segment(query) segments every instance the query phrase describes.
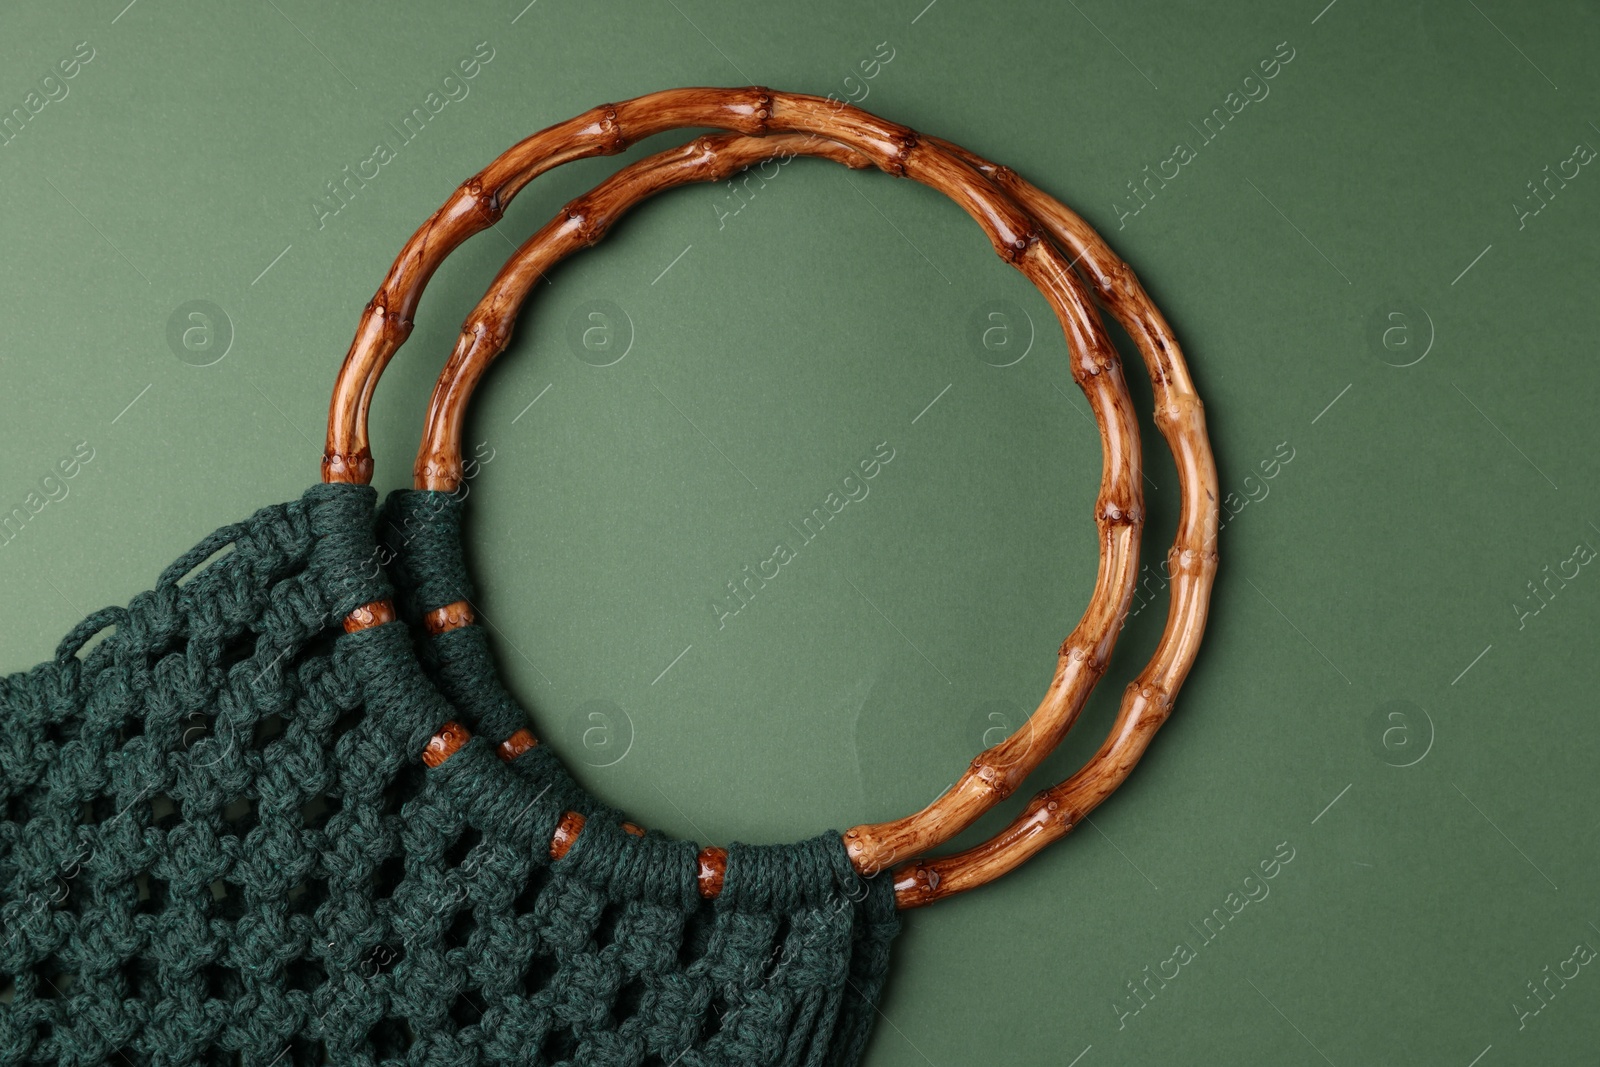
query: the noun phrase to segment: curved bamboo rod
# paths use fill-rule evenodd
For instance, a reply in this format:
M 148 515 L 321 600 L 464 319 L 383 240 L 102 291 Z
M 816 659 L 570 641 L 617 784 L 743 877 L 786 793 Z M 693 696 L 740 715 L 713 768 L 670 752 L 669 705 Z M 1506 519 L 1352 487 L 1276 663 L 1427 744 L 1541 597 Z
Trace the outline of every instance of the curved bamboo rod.
M 975 218 L 988 213 L 986 228 L 1000 255 L 1013 262 L 1040 255 L 1033 222 L 991 186 L 978 191 L 964 182 L 969 169 L 942 151 L 919 144 L 919 134 L 847 104 L 818 97 L 751 87 L 671 89 L 596 108 L 527 137 L 464 183 L 409 239 L 363 314 L 334 386 L 322 468 L 324 482 L 370 482 L 372 467 L 366 415 L 379 374 L 412 329 L 412 318 L 424 287 L 439 264 L 468 237 L 499 220 L 508 202 L 533 178 L 569 160 L 619 152 L 641 138 L 680 127 L 708 127 L 750 134 L 781 132 L 814 133 L 851 146 L 893 175 L 917 177 L 952 196 Z M 1068 339 L 1091 375 L 1102 358 L 1103 331 L 1091 312 L 1091 331 Z
M 338 377 L 331 402 L 321 477 L 327 482 L 370 482 L 373 467 L 367 431 L 367 412 L 379 376 L 393 354 L 409 337 L 420 296 L 439 264 L 467 238 L 499 220 L 506 206 L 526 184 L 544 172 L 576 159 L 616 154 L 643 137 L 685 126 L 707 126 L 760 135 L 772 128 L 773 93 L 759 86 L 740 89 L 681 88 L 662 91 L 615 104 L 603 104 L 527 137 L 464 183 L 413 233 L 363 312 Z
M 1113 733 L 1089 764 L 1065 783 L 1040 795 L 1010 829 L 984 845 L 935 861 L 909 864 L 896 871 L 897 899 L 902 907 L 916 906 L 974 886 L 1008 870 L 1073 827 L 1124 779 L 1171 708 L 1172 698 L 1191 665 L 1203 630 L 1209 594 L 1215 571 L 1216 477 L 1200 404 L 1169 328 L 1128 269 L 1081 218 L 1013 173 L 941 140 L 925 138 L 983 172 L 1045 223 L 1054 239 L 1068 248 L 1096 288 L 1096 297 L 1121 321 L 1140 348 L 1155 390 L 1157 423 L 1175 455 L 1183 490 L 1183 515 L 1169 561 L 1174 578 L 1167 630 L 1150 664 L 1126 693 Z M 409 317 L 387 319 L 383 307 L 412 307 L 434 266 L 467 235 L 494 220 L 489 218 L 444 246 L 427 247 L 432 225 L 444 219 L 459 229 L 463 211 L 448 204 L 413 238 L 370 307 L 340 375 L 342 385 L 355 378 L 349 372 L 364 365 L 379 371 L 409 330 Z M 376 374 L 364 381 L 353 414 L 343 425 L 360 427 L 360 449 L 365 448 L 365 408 Z M 341 410 L 338 396 L 330 408 L 329 456 L 324 473 L 338 475 L 334 413 Z M 404 292 L 407 286 L 390 284 L 407 278 L 413 286 L 408 303 L 383 300 L 387 291 Z M 482 189 L 482 175 L 462 187 L 453 202 Z M 992 750 L 973 762 L 976 772 L 984 760 L 1004 765 L 1004 753 Z M 561 126 L 573 126 L 601 111 L 615 118 L 616 109 L 597 109 Z M 570 153 L 556 162 L 608 150 L 604 147 Z M 679 97 L 699 90 L 680 90 L 644 98 Z M 552 162 L 529 173 L 503 201 Z M 361 473 L 358 465 L 344 464 L 346 474 Z M 554 127 L 517 146 L 521 147 L 561 127 Z M 875 830 L 879 827 L 859 827 L 852 834 Z M 738 115 L 740 105 L 723 103 Z
M 518 312 L 538 281 L 567 254 L 596 242 L 615 219 L 642 199 L 669 188 L 695 181 L 720 181 L 746 167 L 779 154 L 819 155 L 855 166 L 866 165 L 867 159 L 824 138 L 776 134 L 761 138 L 733 135 L 705 137 L 626 167 L 569 206 L 513 254 L 465 322 L 456 347 L 437 384 L 415 470 L 417 488 L 450 491 L 459 486 L 461 427 L 472 390 L 494 358 L 508 345 Z M 1092 611 L 1062 648 L 1052 689 L 1023 730 L 977 759 L 957 786 L 921 812 L 890 824 L 853 828 L 844 840 L 857 869 L 870 873 L 949 839 L 1008 794 L 1056 745 L 1071 725 L 1105 662 L 1095 654 L 1120 627 L 1121 615 L 1116 616 L 1110 632 L 1087 640 L 1083 631 L 1106 617 Z M 1125 531 L 1137 536 L 1137 515 L 1131 508 L 1098 508 L 1103 548 Z M 1087 308 L 1088 296 L 1079 287 L 1062 291 L 1049 287 L 1054 275 L 1047 275 L 1042 286 L 1056 307 Z M 1121 560 L 1108 550 L 1098 593 L 1123 575 Z
M 897 901 L 902 909 L 921 905 L 986 883 L 1016 867 L 1048 844 L 1070 832 L 1129 776 L 1155 733 L 1170 715 L 1175 698 L 1195 659 L 1204 632 L 1217 565 L 1219 489 L 1215 463 L 1205 426 L 1204 409 L 1174 335 L 1132 271 L 1079 215 L 1008 169 L 988 162 L 948 142 L 938 142 L 990 178 L 1044 224 L 1094 286 L 1097 297 L 1135 341 L 1152 382 L 1155 422 L 1172 452 L 1180 480 L 1181 508 L 1177 531 L 1166 561 L 1171 576 L 1168 621 L 1151 660 L 1126 690 L 1111 732 L 1092 758 L 1069 779 L 1036 795 L 1009 828 L 987 841 L 954 855 L 904 864 L 894 872 Z

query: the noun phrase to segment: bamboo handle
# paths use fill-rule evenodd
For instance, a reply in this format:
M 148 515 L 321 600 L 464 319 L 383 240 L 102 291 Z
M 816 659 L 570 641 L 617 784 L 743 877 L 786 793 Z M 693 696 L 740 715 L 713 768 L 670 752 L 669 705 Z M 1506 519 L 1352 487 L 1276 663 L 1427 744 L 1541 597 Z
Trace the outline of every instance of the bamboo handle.
M 682 127 L 708 127 L 745 133 L 802 132 L 828 137 L 862 151 L 883 169 L 902 176 L 914 156 L 923 167 L 966 168 L 942 152 L 918 151 L 917 133 L 846 104 L 818 97 L 752 88 L 687 88 L 667 90 L 596 108 L 525 138 L 467 181 L 411 236 L 363 314 L 334 386 L 322 467 L 323 481 L 365 483 L 371 480 L 372 460 L 367 432 L 367 410 L 379 375 L 412 329 L 412 317 L 422 292 L 438 265 L 467 238 L 494 223 L 521 188 L 538 175 L 574 159 L 619 152 L 643 137 Z M 1004 206 L 991 186 L 979 203 L 961 203 L 972 214 L 995 210 L 986 228 L 1003 257 L 1016 259 L 1036 244 L 1032 221 L 1013 205 Z M 1082 336 L 1073 350 L 1092 360 L 1094 336 Z M 957 180 L 946 191 L 961 198 L 968 190 Z
M 1203 630 L 1216 565 L 1217 481 L 1201 407 L 1176 340 L 1131 271 L 1077 215 L 1016 175 L 942 140 L 923 138 L 980 171 L 1043 222 L 1095 287 L 1095 297 L 1114 314 L 1138 344 L 1155 390 L 1157 423 L 1176 458 L 1184 500 L 1179 528 L 1169 559 L 1173 576 L 1168 624 L 1155 656 L 1126 694 L 1111 736 L 1079 774 L 1040 795 L 1010 829 L 984 845 L 939 860 L 910 864 L 894 872 L 900 906 L 916 906 L 982 883 L 1013 867 L 1073 827 L 1125 778 L 1170 710 L 1172 698 L 1192 664 Z M 370 476 L 370 455 L 365 452 L 365 410 L 377 375 L 410 330 L 409 314 L 433 270 L 465 237 L 489 224 L 526 181 L 563 161 L 626 148 L 620 120 L 626 115 L 632 139 L 659 130 L 666 111 L 700 114 L 703 107 L 720 108 L 734 130 L 762 124 L 759 90 L 675 90 L 592 111 L 528 138 L 467 184 L 410 241 L 369 308 L 348 354 L 332 404 L 324 476 L 329 480 L 364 480 Z M 942 808 L 967 806 L 975 791 L 984 811 L 1002 794 L 987 788 L 997 764 L 1015 772 L 1001 744 L 978 758 L 962 781 L 922 813 L 895 822 L 854 828 L 847 839 L 859 869 L 873 871 L 915 849 L 882 845 Z M 507 157 L 519 152 L 534 162 L 486 196 Z M 563 129 L 592 140 L 580 147 L 555 145 Z M 881 146 L 894 140 L 858 122 Z M 542 139 L 552 151 L 541 159 L 531 146 Z M 480 222 L 463 205 L 481 203 Z M 859 165 L 831 150 L 823 153 L 851 165 Z M 1049 696 L 1034 717 L 1048 711 Z
M 460 485 L 460 428 L 474 388 L 493 359 L 508 345 L 517 313 L 539 279 L 570 253 L 594 243 L 630 206 L 660 191 L 694 181 L 720 181 L 747 166 L 779 154 L 817 155 L 860 167 L 864 157 L 824 138 L 776 134 L 763 138 L 729 135 L 705 137 L 628 166 L 576 201 L 526 242 L 508 261 L 465 323 L 455 350 L 436 387 L 415 471 L 417 488 L 450 491 Z M 881 827 L 858 827 L 846 835 L 846 845 L 858 870 L 875 871 L 948 840 L 1012 790 L 1056 745 L 1069 728 L 1103 669 L 1127 606 L 1118 599 L 1134 564 L 1142 503 L 1135 492 L 1131 505 L 1122 502 L 1105 491 L 1096 512 L 1102 550 L 1101 577 L 1084 620 L 1061 648 L 1054 686 L 1021 735 L 1033 743 L 1021 746 L 1001 744 L 974 763 L 960 785 L 923 812 Z M 1083 337 L 1099 327 L 1086 294 L 1053 244 L 1034 241 L 1014 261 L 1040 284 L 1063 319 Z M 1077 376 L 1104 426 L 1109 426 L 1105 484 L 1113 484 L 1119 464 L 1136 462 L 1136 443 L 1129 445 L 1130 423 L 1114 392 L 1121 379 L 1110 380 L 1115 363 L 1103 362 L 1097 374 Z M 1013 208 L 986 179 L 970 168 L 921 167 L 908 152 L 902 168 L 913 179 L 924 173 L 963 183 L 981 224 Z M 1033 248 L 1044 262 L 1059 265 L 1059 272 L 1027 268 Z M 944 148 L 927 149 L 949 157 Z
M 602 105 L 527 137 L 464 183 L 408 240 L 362 315 L 335 384 L 322 465 L 322 481 L 368 483 L 373 475 L 366 416 L 379 375 L 413 329 L 412 318 L 422 293 L 437 267 L 467 238 L 497 221 L 522 187 L 541 174 L 571 160 L 620 153 L 638 138 L 687 125 L 705 125 L 757 133 L 766 132 L 771 95 L 763 88 L 729 90 L 685 88 L 663 91 L 613 105 Z

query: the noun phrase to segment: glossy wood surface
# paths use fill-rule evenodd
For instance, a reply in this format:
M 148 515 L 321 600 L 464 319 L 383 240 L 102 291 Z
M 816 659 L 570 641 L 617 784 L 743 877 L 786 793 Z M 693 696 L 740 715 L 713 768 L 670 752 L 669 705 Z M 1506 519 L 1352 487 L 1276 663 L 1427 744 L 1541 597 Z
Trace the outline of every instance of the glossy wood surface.
M 626 168 L 571 206 L 520 248 L 467 323 L 431 406 L 428 433 L 417 463 L 417 485 L 448 490 L 459 483 L 459 418 L 483 368 L 503 349 L 522 300 L 547 266 L 599 239 L 615 218 L 644 196 L 688 182 L 719 180 L 755 162 L 789 153 L 823 156 L 856 167 L 871 165 L 945 189 L 985 227 L 998 253 L 1028 274 L 1052 280 L 1065 301 L 1056 305 L 1074 355 L 1073 372 L 1080 385 L 1116 368 L 1115 358 L 1085 361 L 1078 354 L 1107 344 L 1085 296 L 1057 245 L 1092 285 L 1095 298 L 1116 316 L 1137 343 L 1156 392 L 1156 421 L 1177 461 L 1184 500 L 1178 534 L 1168 558 L 1173 578 L 1168 625 L 1154 658 L 1126 692 L 1113 732 L 1090 763 L 1065 783 L 1038 795 L 1011 827 L 987 843 L 951 857 L 908 864 L 895 871 L 897 899 L 903 908 L 922 904 L 991 880 L 1071 829 L 1127 776 L 1164 718 L 1198 648 L 1215 568 L 1216 477 L 1199 400 L 1170 330 L 1129 269 L 1077 215 L 1015 174 L 951 145 L 836 104 L 776 93 L 772 110 L 791 123 L 825 105 L 853 140 L 848 146 L 819 136 L 705 137 Z M 1012 790 L 1060 740 L 1101 672 L 1128 606 L 1124 598 L 1102 645 L 1081 640 L 1096 604 L 1060 649 L 1056 679 L 1027 727 L 975 759 L 958 783 L 923 811 L 892 822 L 855 827 L 845 841 L 857 869 L 869 874 L 948 839 Z M 1143 507 L 1134 473 L 1131 501 L 1106 500 L 1107 476 L 1096 508 L 1103 549 L 1096 599 L 1105 585 L 1125 579 L 1131 591 L 1132 567 L 1107 572 L 1118 529 L 1132 533 L 1127 549 L 1135 554 Z M 722 108 L 746 121 L 750 90 L 678 90 L 628 103 L 664 98 L 670 109 Z M 449 249 L 408 247 L 385 283 L 407 275 L 421 286 Z M 335 450 L 338 394 L 330 409 L 330 445 L 324 472 L 359 472 Z M 367 364 L 378 372 L 409 330 L 409 317 L 386 334 L 387 354 Z M 364 398 L 369 400 L 376 373 L 359 389 L 355 414 L 342 425 L 365 431 Z M 484 188 L 485 176 L 503 168 L 504 157 L 459 190 L 453 202 Z M 447 204 L 432 220 L 458 226 L 471 215 Z M 1115 441 L 1097 407 L 1110 473 Z M 1051 265 L 1025 267 L 1031 251 L 1042 246 L 1057 254 L 1032 253 Z M 980 175 L 993 196 L 970 184 L 970 174 Z M 520 150 L 568 122 L 520 143 L 508 156 Z M 715 99 L 692 103 L 684 95 L 705 92 Z M 364 344 L 359 332 L 344 371 Z M 1133 438 L 1131 470 L 1137 471 L 1137 440 Z M 526 181 L 504 185 L 513 194 Z M 1049 275 L 1053 265 L 1069 280 Z M 342 455 L 359 458 L 360 446 Z
M 429 634 L 436 636 L 472 624 L 475 620 L 475 615 L 470 605 L 465 601 L 458 601 L 426 613 L 423 619 L 424 627 Z
M 958 202 L 969 205 L 1000 254 L 1040 286 L 1067 329 L 1074 377 L 1095 409 L 1105 445 L 1101 488 L 1095 513 L 1101 553 L 1097 583 L 1082 621 L 1061 645 L 1052 686 L 1023 731 L 1030 744 L 1004 743 L 975 760 L 953 788 L 926 809 L 890 823 L 855 828 L 845 836 L 853 864 L 864 873 L 874 873 L 949 839 L 1010 793 L 1066 734 L 1103 671 L 1129 604 L 1143 516 L 1136 428 L 1117 359 L 1083 286 L 1055 245 L 1042 239 L 1030 219 L 983 174 L 907 130 L 898 139 L 909 146 L 895 167 L 909 176 L 934 175 L 927 184 L 959 188 Z M 460 431 L 475 384 L 510 340 L 517 314 L 541 277 L 564 257 L 595 242 L 629 207 L 658 192 L 692 182 L 719 181 L 767 158 L 809 154 L 859 166 L 864 155 L 820 137 L 780 133 L 761 138 L 728 134 L 702 137 L 628 166 L 568 206 L 512 255 L 466 322 L 434 392 L 414 474 L 417 488 L 454 492 L 461 479 Z M 939 155 L 934 162 L 919 162 L 918 150 Z
M 396 620 L 396 614 L 393 602 L 387 598 L 360 606 L 352 610 L 343 620 L 343 627 L 347 633 L 353 633 Z

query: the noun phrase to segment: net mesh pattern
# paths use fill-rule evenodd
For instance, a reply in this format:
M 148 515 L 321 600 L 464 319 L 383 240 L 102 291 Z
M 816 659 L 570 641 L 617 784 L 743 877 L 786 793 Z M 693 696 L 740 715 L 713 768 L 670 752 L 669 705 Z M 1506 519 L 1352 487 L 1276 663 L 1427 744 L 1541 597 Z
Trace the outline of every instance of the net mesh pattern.
M 694 843 L 624 832 L 617 814 L 584 794 L 542 745 L 507 765 L 482 734 L 431 771 L 416 756 L 446 719 L 492 723 L 503 689 L 461 689 L 469 658 L 430 655 L 426 671 L 401 621 L 346 635 L 339 623 L 351 609 L 394 592 L 374 534 L 375 495 L 367 486 L 323 485 L 208 536 L 127 605 L 93 613 L 64 638 L 53 660 L 0 681 L 0 1064 L 783 1064 L 848 1065 L 860 1058 L 897 925 L 888 879 L 857 877 L 833 832 L 789 846 L 730 846 L 725 890 L 711 903 L 698 898 Z M 575 847 L 558 862 L 547 855 L 556 820 L 577 801 L 591 816 Z

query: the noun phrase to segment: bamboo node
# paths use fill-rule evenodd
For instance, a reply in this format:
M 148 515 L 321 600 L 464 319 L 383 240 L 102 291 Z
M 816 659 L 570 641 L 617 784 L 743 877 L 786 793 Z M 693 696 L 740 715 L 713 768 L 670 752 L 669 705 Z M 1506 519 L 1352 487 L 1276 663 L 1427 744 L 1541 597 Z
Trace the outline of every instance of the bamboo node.
M 752 132 L 759 134 L 766 134 L 769 128 L 768 124 L 771 117 L 773 98 L 771 90 L 760 86 L 751 86 L 750 90 L 756 94 L 751 113 L 756 120 L 756 126 Z
M 907 165 L 910 155 L 920 142 L 921 138 L 919 132 L 906 127 L 900 127 L 891 136 L 897 147 L 896 152 L 889 162 L 888 171 L 898 177 L 905 177 L 907 173 Z
M 870 877 L 881 871 L 886 862 L 893 862 L 895 858 L 891 848 L 889 857 L 880 856 L 882 849 L 880 842 L 870 833 L 862 833 L 863 827 L 858 826 L 850 829 L 842 835 L 847 853 L 855 870 L 864 876 Z
M 1119 292 L 1130 295 L 1139 289 L 1137 278 L 1132 269 L 1126 262 L 1120 259 L 1114 259 L 1103 272 L 1097 272 L 1096 281 L 1099 288 L 1107 294 Z
M 697 891 L 703 899 L 714 899 L 721 891 L 725 881 L 727 858 L 727 850 L 714 846 L 707 846 L 698 853 Z
M 461 190 L 470 200 L 476 209 L 488 219 L 489 224 L 497 223 L 503 217 L 504 207 L 499 198 L 497 191 L 485 191 L 482 185 L 481 176 L 475 176 L 462 185 Z
M 1002 260 L 1026 273 L 1026 269 L 1022 265 L 1028 254 L 1035 246 L 1040 246 L 1045 235 L 1036 224 L 1031 226 L 1024 232 L 1018 232 L 1014 237 L 1006 238 L 1003 235 L 1007 227 L 1001 227 L 999 233 L 1001 240 L 997 241 L 995 247 Z
M 699 171 L 700 180 L 711 181 L 719 177 L 718 163 L 721 156 L 720 145 L 724 139 L 709 135 L 702 135 L 685 145 L 685 151 Z
M 372 476 L 373 468 L 373 459 L 369 449 L 364 446 L 354 452 L 326 452 L 321 463 L 323 482 L 332 482 L 360 484 L 369 484 Z
M 503 314 L 493 314 L 479 324 L 478 331 L 480 343 L 488 346 L 491 353 L 499 354 L 509 344 L 513 325 L 510 317 Z
M 1035 814 L 1042 814 L 1049 820 L 1059 822 L 1065 830 L 1070 830 L 1082 816 L 1073 808 L 1064 808 L 1053 790 L 1048 788 L 1033 796 L 1028 809 Z
M 1192 574 L 1215 567 L 1219 560 L 1218 552 L 1213 548 L 1206 549 L 1180 548 L 1176 545 L 1168 552 L 1168 574 L 1184 573 Z
M 496 748 L 497 754 L 502 761 L 510 762 L 538 745 L 538 741 L 529 730 L 523 728 L 517 730 Z
M 460 461 L 432 452 L 426 459 L 421 457 L 414 463 L 413 472 L 415 484 L 432 490 L 454 491 L 462 482 L 462 465 Z
M 1117 365 L 1114 361 L 1114 357 L 1103 357 L 1097 358 L 1098 354 L 1091 349 L 1087 349 L 1077 359 L 1072 360 L 1072 375 L 1075 382 L 1080 388 L 1087 390 L 1095 379 L 1111 373 Z
M 470 739 L 471 735 L 464 727 L 453 721 L 447 721 L 428 741 L 422 753 L 422 761 L 430 769 L 438 767 L 457 751 Z
M 577 837 L 586 823 L 585 817 L 580 813 L 568 810 L 560 819 L 553 833 L 549 849 L 550 859 L 559 860 L 565 857 L 576 842 Z
M 423 619 L 425 629 L 431 635 L 436 636 L 474 623 L 475 616 L 469 603 L 463 600 L 448 604 L 426 613 Z
M 562 209 L 567 220 L 575 224 L 579 240 L 586 246 L 593 246 L 604 236 L 609 228 L 609 220 L 599 219 L 586 202 L 586 198 L 580 197 Z
M 1136 695 L 1157 708 L 1163 719 L 1169 714 L 1174 704 L 1174 699 L 1166 687 L 1135 679 L 1125 690 L 1125 695 Z M 1152 724 L 1150 728 L 1153 731 L 1158 722 Z
M 916 861 L 906 867 L 901 868 L 897 873 L 900 877 L 896 881 L 908 880 L 924 901 L 929 900 L 943 880 L 939 871 L 924 861 Z
M 1084 670 L 1096 681 L 1108 667 L 1108 660 L 1103 656 L 1094 654 L 1092 650 L 1085 648 L 1080 642 L 1077 629 L 1064 640 L 1058 652 L 1058 658 L 1066 658 L 1084 665 Z
M 997 801 L 1006 799 L 1014 792 L 1017 783 L 1011 781 L 1003 769 L 984 760 L 985 753 L 975 758 L 969 765 L 969 772 L 980 781 L 994 794 Z
M 931 903 L 939 898 L 937 888 L 943 880 L 940 874 L 923 862 L 919 861 L 897 868 L 893 873 L 895 898 L 898 907 L 902 909 L 920 907 Z
M 385 294 L 381 289 L 366 306 L 365 314 L 378 322 L 380 335 L 387 341 L 397 347 L 409 336 L 414 324 L 410 318 L 397 313 L 391 314 L 389 307 L 385 302 Z
M 395 621 L 396 615 L 393 603 L 390 599 L 384 598 L 357 607 L 347 614 L 343 621 L 343 628 L 348 633 L 354 633 L 390 622 Z
M 1096 518 L 1098 524 L 1106 527 L 1125 526 L 1137 529 L 1142 526 L 1144 519 L 1143 511 L 1136 507 L 1124 508 L 1112 501 L 1106 501 L 1098 511 Z
M 600 113 L 598 121 L 603 135 L 607 137 L 604 154 L 614 154 L 622 151 L 629 146 L 629 139 L 623 131 L 619 120 L 617 106 L 613 104 L 604 104 L 594 109 Z

